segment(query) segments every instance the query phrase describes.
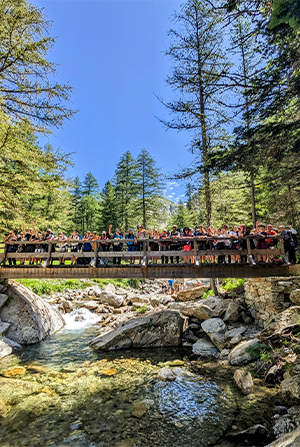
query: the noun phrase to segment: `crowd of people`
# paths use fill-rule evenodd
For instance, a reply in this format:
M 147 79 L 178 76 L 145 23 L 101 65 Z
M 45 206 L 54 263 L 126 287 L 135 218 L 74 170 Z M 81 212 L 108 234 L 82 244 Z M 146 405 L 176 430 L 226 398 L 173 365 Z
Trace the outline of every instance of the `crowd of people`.
M 288 253 L 290 263 L 296 263 L 296 252 L 298 248 L 297 232 L 291 226 L 287 229 L 281 225 L 276 229 L 271 224 L 265 225 L 257 222 L 256 227 L 252 228 L 243 224 L 234 226 L 230 229 L 228 225 L 224 225 L 220 228 L 216 229 L 210 226 L 206 229 L 201 223 L 196 230 L 190 227 L 179 228 L 174 224 L 172 230 L 164 229 L 160 232 L 156 229 L 147 232 L 140 223 L 137 227 L 137 232 L 132 227 L 126 233 L 123 226 L 112 231 L 112 224 L 107 231 L 103 231 L 100 235 L 95 231 L 87 231 L 85 235 L 80 235 L 76 230 L 68 237 L 61 230 L 56 235 L 50 228 L 45 232 L 37 231 L 33 221 L 31 227 L 27 231 L 22 224 L 22 231 L 18 234 L 12 228 L 3 242 L 31 242 L 31 244 L 8 244 L 8 253 L 32 253 L 32 257 L 20 258 L 20 264 L 24 265 L 27 261 L 30 265 L 39 264 L 44 260 L 38 254 L 49 251 L 49 244 L 44 242 L 52 242 L 50 251 L 69 252 L 72 265 L 83 263 L 89 264 L 93 255 L 81 257 L 80 253 L 94 252 L 97 244 L 99 258 L 106 264 L 105 252 L 113 251 L 116 255 L 112 259 L 113 264 L 121 265 L 121 257 L 116 253 L 126 250 L 131 253 L 127 258 L 130 264 L 134 264 L 137 257 L 133 252 L 141 252 L 138 258 L 141 263 L 144 249 L 151 252 L 161 252 L 160 256 L 152 256 L 152 263 L 180 263 L 180 257 L 175 255 L 168 256 L 168 251 L 186 251 L 183 262 L 188 263 L 195 263 L 194 249 L 205 251 L 215 251 L 198 256 L 198 263 L 236 263 L 247 262 L 247 256 L 243 251 L 250 245 L 251 249 L 257 249 L 258 253 L 256 257 L 257 262 L 276 262 L 276 257 L 269 253 L 262 252 L 263 250 L 275 248 L 279 242 L 278 236 L 282 236 L 285 253 Z M 10 264 L 16 265 L 16 258 L 8 258 Z M 65 264 L 65 257 L 59 257 L 60 264 Z M 225 252 L 231 250 L 230 255 Z

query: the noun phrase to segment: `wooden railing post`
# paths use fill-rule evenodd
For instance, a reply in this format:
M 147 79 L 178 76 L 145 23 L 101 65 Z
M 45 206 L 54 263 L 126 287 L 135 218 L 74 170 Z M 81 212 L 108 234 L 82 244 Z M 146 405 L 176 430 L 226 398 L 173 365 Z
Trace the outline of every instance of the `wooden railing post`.
M 198 256 L 197 257 L 198 252 L 198 248 L 197 239 L 195 239 L 194 244 L 194 259 L 195 265 L 199 266 L 197 265 L 199 265 Z
M 8 245 L 9 244 L 5 243 L 4 253 L 4 257 L 0 260 L 0 266 L 3 262 L 5 266 L 7 252 L 8 250 Z
M 48 256 L 44 263 L 42 265 L 43 268 L 45 268 L 49 265 L 51 258 L 52 246 L 52 242 L 50 241 L 48 241 Z
M 256 265 L 255 261 L 254 260 L 252 255 L 251 242 L 249 238 L 248 237 L 246 241 L 247 243 L 247 250 L 249 263 L 251 263 L 251 265 Z
M 289 262 L 285 254 L 284 243 L 283 236 L 281 236 L 280 239 L 280 249 L 281 257 L 284 262 L 284 264 L 289 265 Z
M 145 238 L 143 241 L 143 257 L 142 266 L 147 266 L 147 242 Z
M 94 257 L 91 261 L 89 265 L 89 267 L 96 267 L 97 265 L 98 249 L 98 241 L 93 242 L 95 243 Z

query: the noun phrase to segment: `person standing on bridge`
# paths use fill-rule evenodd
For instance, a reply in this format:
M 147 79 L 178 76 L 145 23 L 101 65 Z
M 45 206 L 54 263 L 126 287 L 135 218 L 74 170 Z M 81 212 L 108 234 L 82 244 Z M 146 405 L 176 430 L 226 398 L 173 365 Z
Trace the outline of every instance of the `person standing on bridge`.
M 10 241 L 17 241 L 17 238 L 13 229 L 12 228 L 9 232 L 8 236 L 4 239 L 5 244 L 6 243 Z M 7 251 L 7 253 L 15 253 L 17 249 L 17 245 L 12 244 L 8 244 Z M 16 259 L 14 258 L 10 258 L 8 259 L 9 265 L 16 265 Z
M 134 231 L 131 227 L 127 235 L 124 230 L 123 233 L 125 239 L 130 239 L 130 242 L 127 242 L 128 253 L 129 252 L 134 252 L 136 251 L 136 247 L 134 241 L 136 237 L 135 233 L 134 235 Z M 134 264 L 135 263 L 135 259 L 134 257 L 130 257 L 130 264 Z
M 292 234 L 293 236 L 293 234 L 291 230 L 286 230 L 284 226 L 280 226 L 279 229 L 280 232 L 283 237 L 284 245 L 284 250 L 286 254 L 288 251 L 289 261 L 292 265 L 296 263 L 296 254 L 297 248 L 294 241 Z
M 136 250 L 139 251 L 143 251 L 144 242 L 149 234 L 151 233 L 146 230 L 145 230 L 141 224 L 138 224 L 137 228 L 138 230 L 135 241 L 136 243 Z M 142 257 L 139 258 L 139 263 L 141 264 L 142 261 Z M 147 246 L 146 249 L 147 251 Z
M 90 241 L 92 238 L 91 232 L 89 231 L 87 231 L 85 236 L 82 238 L 83 244 L 83 252 L 91 252 L 92 250 L 92 245 Z M 91 262 L 91 258 L 90 257 L 88 258 L 84 258 L 84 265 L 86 265 L 90 263 Z
M 114 234 L 112 234 L 111 229 L 112 229 L 112 225 L 110 225 L 109 228 L 109 235 L 114 239 L 123 239 L 123 237 L 119 229 L 116 229 Z M 121 252 L 123 246 L 121 242 L 114 242 L 113 245 L 113 251 Z M 121 257 L 114 257 L 113 260 L 113 264 L 117 264 L 120 265 L 121 263 Z M 123 226 L 122 224 L 121 230 L 123 230 Z
M 71 253 L 73 253 L 71 260 L 71 265 L 75 265 L 77 261 L 77 256 L 75 256 L 75 253 L 77 253 L 78 253 L 79 249 L 79 242 L 80 238 L 76 229 L 71 235 L 68 240 L 72 243 L 70 244 L 71 248 Z

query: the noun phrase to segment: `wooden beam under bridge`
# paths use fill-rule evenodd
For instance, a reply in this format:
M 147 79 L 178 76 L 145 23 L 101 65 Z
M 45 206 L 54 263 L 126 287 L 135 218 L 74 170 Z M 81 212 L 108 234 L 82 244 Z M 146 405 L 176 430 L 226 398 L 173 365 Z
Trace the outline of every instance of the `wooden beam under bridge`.
M 296 275 L 300 275 L 300 266 L 291 266 L 268 264 L 257 265 L 253 266 L 248 264 L 207 264 L 198 266 L 194 265 L 182 265 L 172 264 L 164 265 L 158 264 L 145 267 L 138 265 L 115 266 L 97 267 L 98 268 L 80 266 L 76 267 L 62 266 L 43 268 L 34 266 L 12 267 L 4 267 L 0 268 L 0 279 L 87 279 L 100 278 L 104 279 L 115 278 L 155 279 L 174 278 L 248 278 L 278 276 L 287 277 L 291 274 Z

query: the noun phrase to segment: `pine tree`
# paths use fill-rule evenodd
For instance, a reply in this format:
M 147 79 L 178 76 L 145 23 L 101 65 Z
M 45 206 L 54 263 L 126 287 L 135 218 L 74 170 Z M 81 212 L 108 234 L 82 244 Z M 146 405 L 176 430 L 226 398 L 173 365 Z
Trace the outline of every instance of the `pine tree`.
M 108 231 L 110 223 L 115 228 L 118 224 L 118 219 L 116 207 L 116 195 L 115 190 L 113 186 L 110 181 L 107 181 L 101 193 L 100 212 L 98 227 L 101 231 Z
M 139 175 L 137 180 L 138 192 L 138 198 L 135 203 L 135 208 L 137 213 L 140 218 L 142 223 L 145 228 L 155 222 L 157 217 L 157 213 L 159 213 L 162 207 L 160 203 L 160 198 L 163 191 L 163 184 L 162 175 L 159 168 L 157 167 L 154 159 L 148 151 L 144 147 L 137 156 L 137 164 Z
M 134 159 L 129 151 L 126 151 L 121 157 L 117 165 L 113 181 L 117 199 L 115 206 L 117 209 L 119 223 L 124 224 L 124 228 L 128 230 L 130 222 L 133 220 L 135 212 L 135 208 L 134 204 L 137 198 L 138 189 L 137 180 L 139 175 L 136 161 Z
M 55 39 L 49 36 L 52 24 L 43 14 L 42 9 L 24 0 L 1 0 L 0 5 L 0 74 L 1 78 L 0 87 L 0 102 L 2 111 L 16 122 L 21 121 L 30 122 L 34 130 L 45 131 L 53 126 L 58 127 L 62 125 L 65 120 L 71 118 L 75 112 L 65 107 L 65 102 L 69 100 L 72 93 L 72 87 L 49 81 L 57 71 L 56 65 L 47 59 L 48 53 L 55 43 Z
M 82 196 L 92 196 L 97 194 L 98 192 L 99 194 L 99 185 L 96 179 L 91 172 L 89 172 L 84 179 L 82 183 Z
M 195 174 L 204 173 L 203 177 L 206 213 L 206 223 L 210 225 L 212 212 L 211 205 L 210 178 L 207 159 L 210 152 L 221 143 L 228 118 L 224 111 L 223 86 L 223 78 L 229 67 L 222 48 L 223 36 L 220 24 L 221 20 L 220 13 L 212 7 L 204 0 L 188 0 L 182 7 L 180 12 L 174 14 L 173 19 L 177 29 L 171 29 L 169 33 L 172 40 L 166 55 L 170 57 L 174 64 L 171 75 L 167 79 L 167 84 L 177 93 L 178 99 L 168 103 L 164 103 L 175 117 L 172 121 L 160 120 L 168 129 L 187 130 L 192 132 L 191 152 L 196 155 L 194 167 L 185 169 L 183 173 L 178 174 L 177 178 L 186 178 Z

